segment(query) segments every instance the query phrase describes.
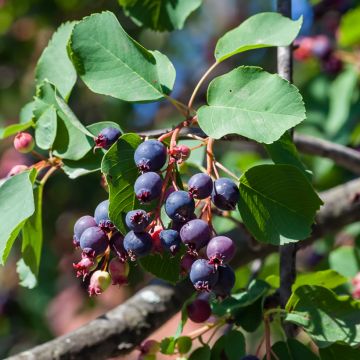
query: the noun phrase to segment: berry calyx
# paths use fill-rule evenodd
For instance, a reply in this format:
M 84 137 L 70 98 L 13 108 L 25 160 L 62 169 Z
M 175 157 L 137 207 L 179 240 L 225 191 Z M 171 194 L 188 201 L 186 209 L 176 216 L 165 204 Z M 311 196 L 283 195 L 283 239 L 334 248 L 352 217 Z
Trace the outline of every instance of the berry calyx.
M 162 187 L 162 179 L 157 173 L 153 172 L 147 172 L 138 177 L 134 185 L 134 189 L 136 196 L 141 203 L 147 203 L 159 197 L 161 193 Z
M 96 148 L 102 148 L 106 150 L 108 150 L 118 139 L 121 135 L 121 131 L 119 129 L 112 127 L 108 127 L 101 130 L 97 137 L 94 138 L 95 144 L 96 144 Z
M 126 224 L 129 229 L 130 230 L 137 231 L 137 232 L 145 230 L 145 228 L 149 225 L 150 221 L 150 219 L 148 215 L 145 210 L 140 209 L 136 209 L 138 210 L 133 210 L 127 213 L 125 220 Z
M 82 258 L 77 264 L 73 263 L 73 267 L 76 271 L 76 276 L 78 277 L 82 277 L 83 279 L 84 280 L 88 274 L 92 271 L 96 269 L 98 262 L 96 258 L 87 256 L 85 253 L 82 253 Z
M 211 197 L 212 197 L 212 201 L 216 207 L 222 210 L 234 210 L 239 199 L 239 190 L 235 182 L 228 178 L 220 178 L 215 180 Z
M 190 272 L 190 279 L 194 286 L 196 290 L 201 291 L 211 291 L 213 287 L 218 281 L 218 272 L 214 271 L 214 267 L 209 264 L 207 260 L 203 259 L 197 259 L 192 265 Z
M 209 264 L 213 265 L 217 268 L 218 266 L 228 262 L 232 259 L 236 251 L 235 243 L 229 238 L 225 236 L 218 236 L 213 238 L 209 242 L 207 246 L 206 253 L 209 260 Z
M 135 163 L 141 173 L 152 171 L 151 172 L 160 170 L 165 164 L 167 157 L 167 152 L 166 148 L 160 141 L 154 140 L 148 140 L 140 144 L 135 151 L 134 155 L 134 159 Z
M 108 288 L 111 283 L 111 278 L 109 273 L 105 271 L 97 270 L 92 275 L 90 279 L 90 282 L 88 290 L 89 296 L 98 295 L 102 293 Z
M 18 152 L 23 153 L 28 153 L 32 151 L 35 145 L 35 143 L 33 138 L 31 134 L 24 132 L 20 132 L 15 136 L 13 144 L 14 144 L 14 147 Z
M 210 305 L 208 301 L 203 299 L 195 299 L 194 301 L 187 305 L 187 313 L 190 320 L 196 323 L 202 323 L 206 321 L 211 315 L 212 311 Z
M 204 199 L 210 196 L 213 188 L 213 182 L 210 176 L 204 173 L 199 173 L 194 175 L 188 180 L 189 192 L 193 198 L 198 199 Z
M 109 272 L 111 276 L 113 286 L 114 285 L 118 285 L 120 286 L 124 284 L 127 284 L 127 279 L 129 272 L 129 266 L 127 262 L 124 262 L 117 258 L 114 258 L 110 261 L 109 266 Z
M 171 157 L 176 161 L 176 163 L 180 164 L 187 160 L 190 156 L 191 152 L 191 150 L 188 146 L 184 145 L 178 145 L 174 147 L 169 151 Z

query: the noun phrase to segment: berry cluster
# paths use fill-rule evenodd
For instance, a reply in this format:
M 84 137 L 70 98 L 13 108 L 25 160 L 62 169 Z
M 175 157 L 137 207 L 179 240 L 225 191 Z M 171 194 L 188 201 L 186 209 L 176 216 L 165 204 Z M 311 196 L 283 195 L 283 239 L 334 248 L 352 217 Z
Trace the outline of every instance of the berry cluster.
M 78 277 L 83 277 L 84 280 L 92 271 L 88 292 L 90 296 L 100 294 L 107 289 L 110 284 L 111 280 L 114 285 L 121 285 L 126 283 L 129 270 L 128 264 L 125 262 L 126 256 L 123 246 L 123 237 L 117 230 L 109 218 L 109 201 L 105 200 L 98 205 L 95 210 L 94 216 L 85 215 L 77 220 L 74 227 L 74 231 L 73 242 L 75 247 L 80 247 L 82 251 L 82 259 L 77 263 L 73 265 Z M 111 249 L 115 255 L 110 261 L 110 255 Z
M 294 44 L 296 48 L 294 52 L 294 56 L 296 60 L 300 61 L 304 61 L 311 58 L 315 58 L 319 60 L 322 66 L 323 70 L 329 73 L 338 73 L 342 67 L 342 63 L 340 59 L 336 56 L 333 45 L 328 37 L 324 35 L 318 35 L 316 36 L 311 36 L 301 37 L 296 40 Z

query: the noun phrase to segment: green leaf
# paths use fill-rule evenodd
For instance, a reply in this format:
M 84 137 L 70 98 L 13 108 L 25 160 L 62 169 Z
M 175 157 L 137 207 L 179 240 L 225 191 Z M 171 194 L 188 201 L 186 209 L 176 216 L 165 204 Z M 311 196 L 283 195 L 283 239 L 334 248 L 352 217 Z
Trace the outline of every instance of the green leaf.
M 328 347 L 319 349 L 320 355 L 321 360 L 338 360 L 342 359 L 351 360 L 359 360 L 360 358 L 360 349 L 355 349 L 345 344 L 342 344 L 336 343 Z
M 9 178 L 0 188 L 0 264 L 4 264 L 8 256 L 12 246 L 21 229 L 28 218 L 34 213 L 35 209 L 33 190 L 33 185 L 35 170 L 27 171 Z
M 330 105 L 328 117 L 325 122 L 325 128 L 327 133 L 331 136 L 336 136 L 338 132 L 342 129 L 349 119 L 351 105 L 355 102 L 354 93 L 356 92 L 358 81 L 358 71 L 352 66 L 348 66 L 344 71 L 340 73 L 332 83 L 329 90 L 329 99 Z
M 225 338 L 224 336 L 220 336 L 217 340 L 213 346 L 211 350 L 211 360 L 223 360 L 223 352 L 225 345 Z
M 347 279 L 336 271 L 328 269 L 328 270 L 319 271 L 311 273 L 300 274 L 298 275 L 294 284 L 292 288 L 293 292 L 297 288 L 304 285 L 315 285 L 325 287 L 329 289 L 333 289 L 347 282 Z
M 41 183 L 34 191 L 35 205 L 35 212 L 25 223 L 24 227 L 22 229 L 22 258 L 18 264 L 17 268 L 18 270 L 20 281 L 20 285 L 33 289 L 37 284 L 37 278 L 39 270 L 43 239 L 42 222 L 42 210 L 43 186 Z
M 326 347 L 338 341 L 344 342 L 350 345 L 358 345 L 360 341 L 360 301 L 357 301 L 348 296 L 338 296 L 332 291 L 323 287 L 305 285 L 296 289 L 290 298 L 286 306 L 286 310 L 290 313 L 286 316 L 286 320 L 303 327 L 306 331 L 319 347 Z
M 271 144 L 264 145 L 271 158 L 276 164 L 287 164 L 295 166 L 305 174 L 310 181 L 311 177 L 301 160 L 298 152 L 289 132 L 285 132 L 280 139 Z
M 225 337 L 224 351 L 226 355 L 228 360 L 237 360 L 243 356 L 245 355 L 245 339 L 243 334 L 239 331 L 235 330 L 231 330 L 223 336 Z
M 201 5 L 202 0 L 183 0 L 179 1 L 167 0 L 118 0 L 120 5 L 124 8 L 125 14 L 130 17 L 137 25 L 146 27 L 160 31 L 169 31 L 183 28 L 185 21 L 189 15 Z
M 57 114 L 57 126 L 48 124 L 48 128 L 53 130 L 49 134 L 48 140 L 43 139 L 44 145 L 46 141 L 49 145 L 54 135 L 53 129 L 56 129 L 56 137 L 52 146 L 54 155 L 62 159 L 78 160 L 84 157 L 93 147 L 93 134 L 80 122 L 53 85 L 46 81 L 37 89 L 36 109 L 34 112 L 37 116 L 41 116 L 48 106 L 49 107 L 54 106 Z M 54 117 L 48 117 L 48 119 L 54 121 Z
M 294 21 L 277 13 L 266 12 L 257 14 L 249 18 L 236 28 L 228 32 L 218 40 L 215 51 L 215 57 L 218 63 L 230 57 L 235 54 L 254 49 L 275 46 L 288 46 L 295 39 L 300 30 L 302 23 L 302 17 L 296 21 Z
M 124 134 L 119 139 L 108 151 L 103 158 L 101 169 L 106 176 L 109 187 L 109 193 L 110 205 L 109 207 L 110 217 L 120 232 L 124 234 L 128 231 L 127 230 L 124 220 L 124 218 L 127 212 L 134 209 L 134 207 L 137 202 L 133 187 L 136 180 L 139 174 L 136 166 L 134 162 L 134 154 L 135 150 L 141 142 L 141 138 L 135 134 Z
M 180 260 L 183 252 L 178 252 L 175 256 L 171 256 L 168 252 L 165 252 L 161 254 L 151 254 L 147 256 L 140 258 L 139 262 L 143 269 L 159 278 L 174 284 L 179 280 L 180 266 Z
M 53 35 L 48 45 L 44 50 L 37 63 L 35 76 L 37 85 L 42 84 L 42 81 L 46 79 L 50 82 L 55 85 L 62 97 L 66 99 L 68 98 L 72 89 L 76 82 L 77 75 L 73 65 L 68 56 L 67 51 L 67 44 L 70 38 L 71 33 L 76 22 L 68 22 L 61 25 Z
M 294 339 L 288 339 L 287 342 L 280 341 L 276 343 L 272 346 L 272 350 L 275 354 L 277 356 L 277 360 L 305 360 L 303 359 L 311 360 L 315 360 L 319 359 L 310 349 L 300 342 Z M 275 360 L 274 355 L 270 359 Z
M 57 131 L 57 114 L 55 106 L 47 104 L 39 100 L 36 103 L 34 111 L 34 114 L 37 119 L 35 129 L 35 137 L 36 143 L 39 148 L 47 150 L 51 148 L 55 140 Z
M 4 139 L 10 136 L 17 134 L 17 133 L 25 130 L 33 126 L 35 124 L 31 121 L 28 121 L 30 122 L 10 125 L 5 128 L 1 129 L 0 127 L 0 139 Z
M 72 60 L 80 76 L 87 86 L 94 92 L 133 102 L 140 101 L 153 101 L 161 99 L 169 89 L 164 90 L 171 81 L 169 66 L 162 69 L 164 62 L 170 62 L 165 60 L 165 56 L 156 55 L 156 57 L 131 38 L 124 30 L 112 12 L 104 12 L 100 14 L 94 14 L 84 19 L 75 25 L 70 42 Z M 165 79 L 165 85 L 161 82 Z
M 94 135 L 92 136 L 97 136 L 104 128 L 111 127 L 115 128 L 121 131 L 121 129 L 119 125 L 117 123 L 109 121 L 101 121 L 103 122 L 94 123 L 90 125 L 87 126 L 87 129 Z
M 303 173 L 295 167 L 291 165 L 260 165 L 252 168 L 243 174 L 240 180 L 240 188 L 239 210 L 245 225 L 248 229 L 258 241 L 275 245 L 282 245 L 291 242 L 295 242 L 307 238 L 310 234 L 315 215 L 322 202 L 309 182 Z
M 162 91 L 166 94 L 170 94 L 170 93 L 173 88 L 175 82 L 176 76 L 176 71 L 172 63 L 167 56 L 156 50 L 154 51 L 149 51 L 155 58 L 158 71 L 159 80 L 162 87 Z
M 185 354 L 190 351 L 190 350 L 192 346 L 192 340 L 190 337 L 186 336 L 181 336 L 183 337 L 179 337 L 176 342 L 177 346 L 178 349 L 180 354 Z
M 257 67 L 241 66 L 224 75 L 215 78 L 209 85 L 207 96 L 208 106 L 202 106 L 198 111 L 198 119 L 200 127 L 209 136 L 218 139 L 225 135 L 235 133 L 263 143 L 271 143 L 279 139 L 284 132 L 305 120 L 305 108 L 300 94 L 297 88 L 276 74 L 271 74 Z
M 350 10 L 342 16 L 339 29 L 339 41 L 340 45 L 345 47 L 359 44 L 360 38 L 360 30 L 358 25 L 360 21 L 360 8 L 359 6 L 354 9 Z
M 30 102 L 24 105 L 20 111 L 19 118 L 19 123 L 23 124 L 26 123 L 30 122 L 33 118 L 33 109 L 34 111 L 35 102 L 33 101 Z
M 269 285 L 265 281 L 259 280 L 253 280 L 249 285 L 248 289 L 238 293 L 232 295 L 228 298 L 220 302 L 212 303 L 213 314 L 219 316 L 223 316 L 227 313 L 230 314 L 234 314 L 234 310 L 235 311 L 240 308 L 244 308 L 255 303 L 259 299 L 260 299 L 266 294 L 269 289 Z
M 211 351 L 209 346 L 207 345 L 197 349 L 193 352 L 191 354 L 189 358 L 189 360 L 210 360 L 211 356 Z
M 360 250 L 354 247 L 348 246 L 342 246 L 332 251 L 329 255 L 329 264 L 330 268 L 336 271 L 343 276 L 351 278 L 355 276 L 360 270 Z

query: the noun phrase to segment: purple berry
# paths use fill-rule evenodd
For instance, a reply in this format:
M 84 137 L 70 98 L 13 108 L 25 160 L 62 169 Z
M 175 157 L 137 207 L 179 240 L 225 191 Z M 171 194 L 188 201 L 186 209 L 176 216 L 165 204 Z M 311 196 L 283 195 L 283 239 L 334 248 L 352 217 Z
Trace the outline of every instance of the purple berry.
M 210 305 L 208 301 L 203 299 L 196 299 L 188 305 L 187 306 L 187 313 L 190 320 L 196 323 L 202 323 L 206 321 L 211 315 L 212 311 Z
M 216 236 L 210 240 L 207 246 L 206 253 L 210 264 L 217 266 L 221 265 L 225 262 L 226 263 L 230 261 L 233 257 L 236 251 L 235 243 L 229 238 L 225 236 Z
M 253 355 L 246 355 L 239 360 L 260 360 L 257 356 Z
M 138 210 L 133 210 L 127 213 L 125 220 L 126 224 L 129 229 L 134 231 L 139 232 L 143 231 L 149 225 L 150 221 L 150 219 L 148 215 L 145 210 L 140 209 L 136 209 Z
M 204 173 L 199 173 L 194 175 L 189 179 L 188 183 L 189 189 L 189 193 L 196 199 L 204 199 L 210 196 L 213 188 L 213 182 L 210 176 Z
M 330 40 L 327 36 L 323 35 L 319 35 L 315 37 L 314 36 L 312 50 L 313 55 L 321 59 L 324 59 L 328 57 L 332 51 L 332 48 Z
M 144 256 L 149 254 L 152 248 L 152 239 L 151 235 L 145 232 L 137 232 L 131 231 L 127 233 L 124 239 L 124 247 L 132 261 L 139 257 Z
M 197 259 L 197 257 L 193 254 L 187 253 L 183 255 L 180 262 L 181 274 L 184 275 L 188 274 L 190 270 L 192 265 Z
M 114 230 L 115 227 L 109 217 L 109 200 L 105 200 L 98 204 L 98 205 L 95 210 L 94 215 L 95 220 L 98 226 L 102 229 L 107 232 Z
M 110 239 L 110 246 L 111 248 L 116 254 L 121 261 L 126 261 L 127 255 L 127 253 L 124 247 L 124 238 L 121 233 L 117 232 L 113 233 Z
M 195 208 L 195 203 L 193 199 L 188 192 L 179 190 L 181 191 L 176 191 L 170 194 L 166 201 L 165 206 L 165 210 L 168 216 L 173 220 L 179 222 L 185 222 L 191 219 L 194 214 Z
M 80 246 L 83 251 L 87 254 L 93 256 L 97 256 L 103 254 L 106 250 L 109 244 L 108 239 L 105 232 L 100 228 L 96 226 L 85 229 L 80 238 Z
M 206 259 L 197 259 L 193 264 L 190 271 L 190 279 L 194 286 L 196 290 L 202 291 L 203 290 L 207 291 L 211 291 L 213 287 L 218 281 L 218 272 L 214 270 L 214 267 L 210 265 Z
M 167 151 L 165 146 L 160 142 L 156 140 L 147 140 L 138 146 L 134 154 L 134 160 L 136 165 L 139 169 L 142 172 L 157 171 L 161 169 L 164 165 L 166 161 L 167 157 Z
M 179 250 L 181 242 L 180 236 L 178 231 L 170 229 L 166 230 L 162 230 L 159 235 L 161 244 L 162 245 L 164 249 L 168 250 L 173 254 L 174 254 Z
M 220 178 L 215 180 L 212 193 L 212 201 L 216 207 L 222 210 L 234 210 L 239 199 L 239 190 L 236 184 L 231 180 L 227 178 Z
M 159 197 L 161 193 L 162 189 L 162 179 L 157 173 L 153 172 L 147 172 L 138 177 L 134 185 L 135 194 L 139 201 L 143 203 L 147 203 Z
M 85 215 L 77 220 L 74 226 L 74 243 L 77 246 L 81 245 L 80 244 L 80 239 L 83 232 L 87 229 L 91 227 L 96 227 L 97 225 L 96 221 L 95 220 L 92 216 Z
M 189 249 L 194 251 L 198 250 L 207 245 L 211 238 L 211 230 L 207 222 L 203 220 L 199 219 L 195 219 L 188 222 L 181 228 L 180 232 L 180 236 L 182 241 Z
M 102 129 L 98 136 L 94 138 L 95 143 L 97 148 L 102 148 L 108 150 L 118 139 L 121 135 L 121 131 L 119 129 L 111 127 L 107 127 L 107 128 Z
M 225 298 L 229 296 L 233 287 L 234 287 L 235 283 L 235 274 L 232 268 L 229 265 L 219 266 L 217 273 L 218 271 L 218 279 L 216 283 L 213 287 L 212 289 L 216 296 L 221 298 Z

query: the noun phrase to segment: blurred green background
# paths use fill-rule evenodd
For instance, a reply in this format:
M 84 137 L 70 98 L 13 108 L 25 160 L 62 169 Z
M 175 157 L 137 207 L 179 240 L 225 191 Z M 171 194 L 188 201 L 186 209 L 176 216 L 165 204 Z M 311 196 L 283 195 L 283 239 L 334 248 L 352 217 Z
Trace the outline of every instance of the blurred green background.
M 186 102 L 197 81 L 213 61 L 213 50 L 217 39 L 225 32 L 256 12 L 274 11 L 274 0 L 204 0 L 203 5 L 190 16 L 183 30 L 162 33 L 137 27 L 124 13 L 116 0 L 0 0 L 0 127 L 17 122 L 21 107 L 31 100 L 34 93 L 34 70 L 37 60 L 52 34 L 62 22 L 81 18 L 92 13 L 107 10 L 114 12 L 127 32 L 149 49 L 157 49 L 168 55 L 178 72 L 173 97 Z M 72 265 L 80 255 L 74 252 L 72 244 L 72 227 L 78 217 L 87 213 L 91 214 L 96 205 L 108 196 L 101 186 L 100 173 L 70 180 L 63 174 L 58 174 L 49 181 L 45 191 L 43 214 L 44 218 L 44 241 L 39 286 L 33 290 L 22 289 L 18 284 L 16 265 L 19 252 L 16 245 L 5 268 L 0 268 L 0 357 L 15 353 L 74 329 L 121 302 L 147 280 L 138 268 L 132 271 L 130 286 L 120 290 L 113 288 L 97 299 L 88 299 L 85 284 L 75 278 Z M 294 81 L 304 96 L 308 118 L 297 131 L 324 138 L 357 148 L 360 144 L 360 110 L 358 81 L 360 64 L 359 40 L 345 46 L 338 43 L 339 28 L 342 18 L 358 6 L 358 1 L 346 0 L 300 1 L 294 1 L 294 18 L 304 15 L 303 36 L 325 35 L 330 41 L 336 66 L 313 57 L 302 61 L 295 61 Z M 68 103 L 82 122 L 87 124 L 105 120 L 116 121 L 126 132 L 171 126 L 179 121 L 179 115 L 165 102 L 146 104 L 131 104 L 91 93 L 79 79 Z M 216 148 L 217 157 L 238 175 L 254 164 L 267 161 L 265 152 L 248 144 L 221 144 L 221 152 Z M 306 164 L 313 172 L 314 183 L 318 190 L 327 189 L 350 179 L 354 176 L 325 159 L 305 157 Z M 236 56 L 220 65 L 215 74 L 224 73 L 235 66 L 245 64 L 262 66 L 269 72 L 276 72 L 276 54 L 274 49 L 255 51 Z M 11 139 L 0 142 L 0 178 L 4 177 L 13 166 L 20 163 L 31 164 L 35 159 L 16 153 L 12 148 Z M 320 241 L 300 262 L 305 269 L 324 266 L 329 249 L 339 236 Z M 232 222 L 217 218 L 215 225 L 219 232 L 236 231 Z M 353 242 L 359 234 L 359 225 L 344 230 L 345 241 Z M 276 272 L 276 256 L 269 258 L 262 277 Z M 196 171 L 190 164 L 183 167 L 182 171 L 186 174 Z M 201 103 L 205 98 L 205 86 L 197 100 Z M 249 272 L 247 267 L 239 270 L 242 275 Z M 201 153 L 192 160 L 201 161 Z

